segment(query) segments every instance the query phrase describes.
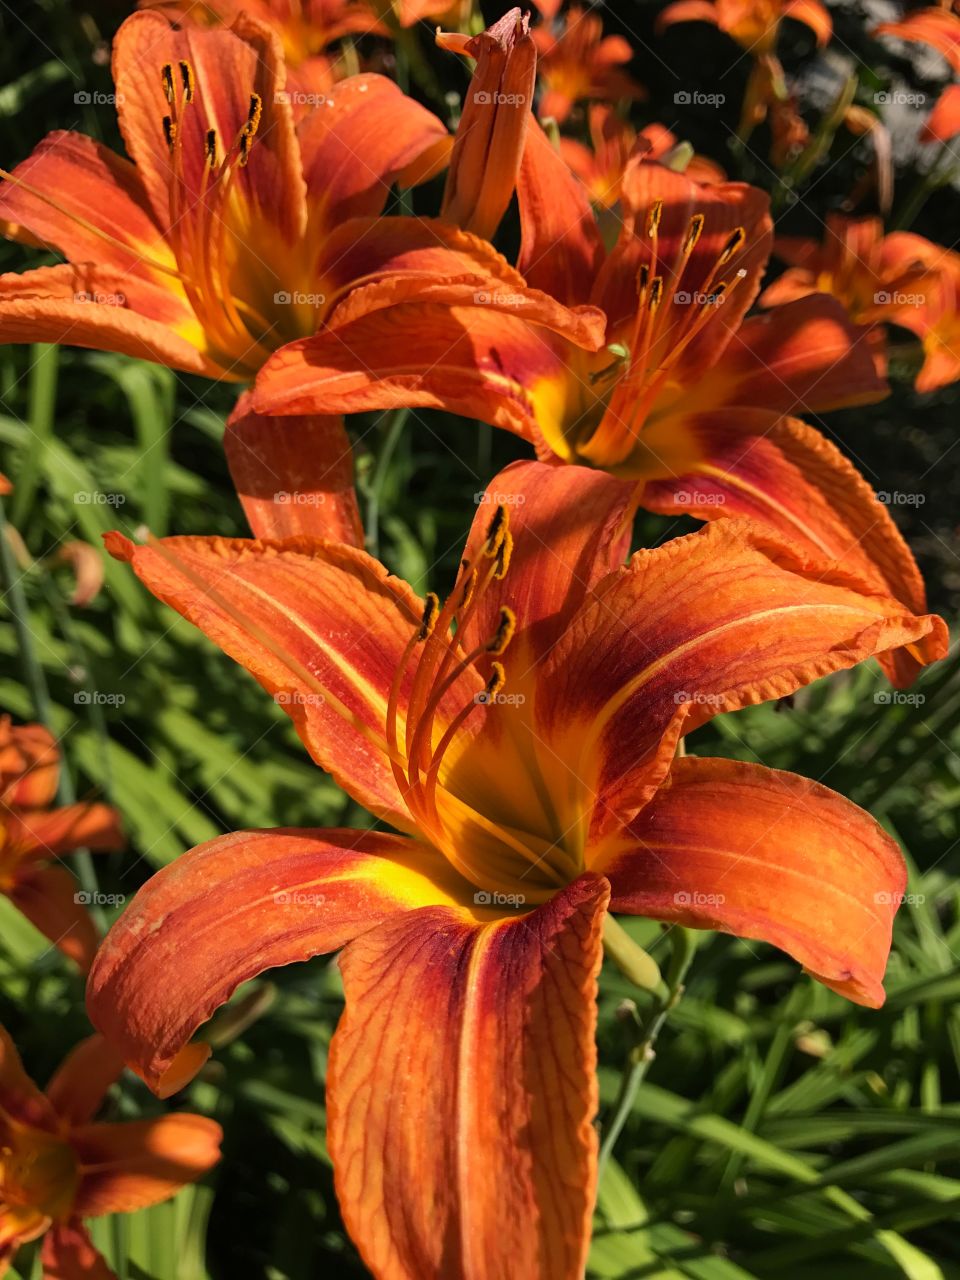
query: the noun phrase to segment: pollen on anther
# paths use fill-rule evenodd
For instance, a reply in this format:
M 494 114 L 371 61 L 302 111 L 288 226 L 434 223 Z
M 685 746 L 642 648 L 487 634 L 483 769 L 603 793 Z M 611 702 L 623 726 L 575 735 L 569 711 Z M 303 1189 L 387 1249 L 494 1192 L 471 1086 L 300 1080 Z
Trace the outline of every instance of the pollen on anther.
M 175 99 L 174 90 L 174 83 L 172 65 L 168 63 L 163 65 L 161 69 L 161 76 L 164 93 L 168 103 L 172 105 Z
M 469 570 L 465 577 L 459 603 L 457 607 L 458 612 L 463 612 L 470 606 L 477 583 L 477 570 Z
M 486 556 L 493 558 L 498 554 L 507 526 L 507 510 L 502 504 L 497 506 L 487 532 L 487 537 L 483 549 Z
M 211 128 L 206 132 L 205 141 L 205 155 L 208 161 L 212 164 L 216 164 L 217 154 L 217 134 L 216 129 Z
M 661 221 L 663 206 L 663 200 L 656 200 L 651 207 L 648 215 L 647 224 L 647 236 L 653 236 L 657 231 Z
M 422 641 L 427 639 L 431 634 L 436 624 L 440 609 L 439 597 L 435 593 L 431 592 L 426 595 L 422 618 L 417 638 Z
M 502 606 L 500 610 L 500 617 L 496 631 L 486 645 L 487 651 L 494 654 L 502 654 L 508 646 L 514 634 L 516 626 L 516 617 L 513 611 L 507 606 Z
M 663 281 L 662 277 L 658 276 L 651 281 L 648 307 L 651 314 L 655 313 L 659 307 L 663 293 Z
M 241 134 L 239 141 L 239 163 L 240 167 L 246 167 L 249 159 L 250 135 L 245 132 Z
M 497 553 L 497 563 L 494 572 L 494 579 L 501 580 L 505 577 L 509 567 L 514 544 L 512 535 L 509 530 L 505 528 Z
M 742 246 L 746 238 L 746 233 L 743 226 L 738 226 L 730 235 L 718 259 L 718 265 L 723 265 L 729 261 Z
M 692 252 L 698 242 L 702 232 L 704 224 L 704 214 L 698 213 L 690 219 L 685 236 L 682 250 L 685 256 Z
M 257 132 L 261 120 L 262 112 L 262 100 L 259 94 L 255 93 L 251 93 L 249 106 L 248 117 L 244 127 L 244 131 L 247 135 L 252 136 Z
M 485 692 L 488 698 L 492 697 L 504 686 L 506 679 L 504 667 L 498 662 L 493 662 L 491 668 L 491 674 L 487 681 L 485 688 Z
M 192 103 L 194 98 L 194 76 L 191 64 L 186 60 L 179 60 L 179 68 L 183 90 L 183 99 L 185 103 Z
M 177 133 L 177 129 L 175 124 L 170 116 L 164 116 L 162 119 L 162 124 L 165 140 L 168 148 L 172 149 L 175 145 Z

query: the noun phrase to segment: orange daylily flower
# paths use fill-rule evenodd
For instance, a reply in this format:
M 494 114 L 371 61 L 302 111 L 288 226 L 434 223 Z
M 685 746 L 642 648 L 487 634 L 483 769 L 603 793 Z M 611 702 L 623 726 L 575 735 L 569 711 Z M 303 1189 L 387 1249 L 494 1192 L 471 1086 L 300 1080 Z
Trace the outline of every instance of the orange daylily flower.
M 475 37 L 439 32 L 436 37 L 439 47 L 477 59 L 477 65 L 466 95 L 452 151 L 440 217 L 488 239 L 493 236 L 512 197 L 522 156 L 536 80 L 537 49 L 529 32 L 529 17 L 515 7 L 493 26 Z M 496 164 L 490 164 L 491 153 L 497 156 Z
M 651 124 L 637 131 L 609 105 L 595 102 L 589 109 L 590 147 L 567 136 L 559 139 L 559 152 L 570 168 L 586 186 L 594 205 L 611 210 L 619 203 L 621 185 L 628 163 L 634 155 L 650 161 L 660 161 L 679 145 L 679 139 L 663 125 Z M 697 182 L 710 184 L 726 181 L 726 175 L 719 165 L 703 156 L 691 155 L 682 171 Z
M 548 1280 L 582 1277 L 596 1182 L 595 994 L 606 908 L 769 941 L 793 954 L 819 981 L 860 1004 L 879 1005 L 893 915 L 906 879 L 897 846 L 867 814 L 814 782 L 749 764 L 675 756 L 679 737 L 718 713 L 777 696 L 888 648 L 909 645 L 930 659 L 944 651 L 947 632 L 939 618 L 917 618 L 895 601 L 856 589 L 849 575 L 799 555 L 782 540 L 729 520 L 629 560 L 632 486 L 603 474 L 524 461 L 510 466 L 488 485 L 450 598 L 422 600 L 363 551 L 308 537 L 269 542 L 185 537 L 139 546 L 114 533 L 107 544 L 151 589 L 246 667 L 289 712 L 308 751 L 360 803 L 401 832 L 285 829 L 226 835 L 187 853 L 148 882 L 102 944 L 87 990 L 92 1020 L 161 1095 L 179 1087 L 210 1051 L 189 1038 L 239 984 L 265 969 L 340 949 L 347 1008 L 333 1039 L 328 1080 L 328 1140 L 344 1222 L 378 1280 L 469 1280 L 494 1274 Z
M 806 553 L 825 555 L 922 614 L 925 594 L 916 564 L 889 514 L 854 467 L 820 432 L 800 420 L 796 414 L 877 400 L 884 395 L 863 330 L 853 328 L 837 300 L 817 294 L 747 319 L 769 256 L 772 235 L 766 194 L 739 182 L 700 186 L 684 175 L 634 157 L 622 182 L 623 228 L 617 245 L 607 254 L 584 190 L 534 123 L 530 128 L 518 189 L 523 230 L 519 285 L 482 295 L 474 307 L 396 306 L 353 318 L 349 302 L 321 335 L 289 346 L 266 364 L 255 389 L 254 405 L 267 413 L 349 412 L 400 404 L 442 406 L 514 431 L 535 445 L 539 456 L 604 469 L 636 482 L 642 505 L 654 511 L 710 519 L 745 515 L 796 541 Z M 570 306 L 592 306 L 598 319 L 574 339 L 540 325 L 524 301 L 523 282 Z M 898 682 L 909 682 L 917 672 L 911 655 L 885 662 Z M 410 371 L 409 332 L 417 331 L 417 373 Z M 352 353 L 369 352 L 363 369 Z
M 107 1092 L 123 1071 L 123 1062 L 98 1034 L 80 1043 L 68 1056 L 43 1092 L 28 1078 L 8 1032 L 0 1026 L 0 1275 L 5 1274 L 20 1246 L 43 1236 L 40 1258 L 43 1280 L 115 1280 L 115 1276 L 93 1245 L 82 1219 L 144 1208 L 165 1201 L 217 1164 L 222 1131 L 216 1122 L 190 1113 L 170 1114 L 154 1119 L 116 1123 L 92 1123 Z
M 946 385 L 960 377 L 960 322 L 956 313 L 960 291 L 959 256 L 911 232 L 894 232 L 884 236 L 882 221 L 876 217 L 855 218 L 827 215 L 827 232 L 823 244 L 800 238 L 777 239 L 777 254 L 792 266 L 763 293 L 760 301 L 767 306 L 788 303 L 813 293 L 830 293 L 843 304 L 853 323 L 872 326 L 870 340 L 880 367 L 885 366 L 885 347 L 882 323 L 892 323 L 914 332 L 923 341 L 926 359 L 915 385 L 921 393 Z
M 960 85 L 953 84 L 943 90 L 921 128 L 919 134 L 920 141 L 946 143 L 960 133 Z
M 928 44 L 942 55 L 954 72 L 960 72 L 960 18 L 949 7 L 932 6 L 911 12 L 898 21 L 882 23 L 874 29 L 873 34 L 891 36 L 903 41 Z
M 72 873 L 49 863 L 81 847 L 107 852 L 121 849 L 125 843 L 117 813 L 102 803 L 79 803 L 53 808 L 58 786 L 59 752 L 53 735 L 39 723 L 14 727 L 8 716 L 0 719 L 0 891 L 60 950 L 86 973 L 100 940 Z
M 539 115 L 544 118 L 551 117 L 562 123 L 566 119 L 577 102 L 590 99 L 605 101 L 646 98 L 646 91 L 623 68 L 633 60 L 633 50 L 628 41 L 619 35 L 604 36 L 601 16 L 573 4 L 564 16 L 562 29 L 557 33 L 547 26 L 537 27 L 532 34 L 540 52 L 539 71 L 544 88 L 539 107 Z

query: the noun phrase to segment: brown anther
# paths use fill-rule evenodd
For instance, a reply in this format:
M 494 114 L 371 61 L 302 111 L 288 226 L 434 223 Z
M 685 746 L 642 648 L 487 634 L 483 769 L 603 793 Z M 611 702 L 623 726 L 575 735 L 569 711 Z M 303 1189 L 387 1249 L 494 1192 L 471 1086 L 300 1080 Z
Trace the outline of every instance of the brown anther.
M 175 100 L 173 72 L 171 64 L 163 64 L 161 71 L 161 76 L 164 93 L 168 103 L 172 106 Z
M 718 261 L 718 265 L 725 265 L 743 245 L 746 239 L 746 233 L 743 226 L 738 226 L 729 236 L 725 246 L 720 255 Z
M 638 270 L 637 279 L 638 292 L 642 292 L 646 289 L 649 278 L 649 269 L 647 264 L 641 264 Z
M 175 124 L 170 116 L 164 116 L 162 120 L 162 124 L 165 140 L 168 148 L 172 150 L 176 142 L 177 133 L 177 129 Z
M 496 695 L 503 687 L 506 679 L 504 667 L 498 662 L 492 662 L 491 674 L 486 684 L 485 689 L 486 699 L 488 700 Z
M 494 579 L 501 580 L 506 576 L 512 555 L 513 547 L 513 538 L 509 529 L 505 529 L 497 553 L 497 563 L 494 572 Z
M 212 128 L 207 130 L 205 137 L 205 156 L 211 165 L 216 164 L 217 154 L 217 130 Z
M 194 96 L 194 78 L 192 66 L 187 60 L 179 60 L 179 68 L 183 90 L 183 101 L 188 104 L 193 102 Z
M 516 626 L 516 616 L 508 606 L 502 606 L 500 610 L 500 619 L 495 633 L 487 643 L 485 647 L 488 652 L 499 655 L 503 653 L 508 646 L 514 634 Z
M 435 627 L 440 610 L 440 604 L 438 596 L 432 592 L 426 595 L 421 623 L 417 636 L 418 640 L 425 641 L 431 634 Z
M 239 167 L 246 167 L 249 159 L 250 135 L 246 133 L 242 133 L 239 140 Z
M 651 314 L 655 313 L 659 307 L 663 293 L 663 281 L 662 277 L 658 276 L 651 281 L 648 303 L 648 308 Z
M 507 510 L 502 504 L 497 506 L 487 532 L 487 537 L 483 549 L 483 553 L 490 558 L 497 556 L 507 527 Z
M 465 575 L 460 600 L 457 607 L 457 612 L 463 612 L 470 606 L 477 583 L 477 572 L 475 569 L 470 571 Z
M 690 254 L 695 247 L 701 235 L 704 224 L 704 214 L 698 213 L 691 218 L 687 228 L 682 248 L 684 256 Z
M 262 115 L 262 100 L 259 94 L 255 93 L 251 93 L 247 120 L 243 128 L 245 134 L 252 137 L 258 130 Z
M 648 215 L 646 231 L 648 236 L 653 236 L 657 231 L 661 221 L 663 206 L 663 200 L 656 200 L 651 207 Z

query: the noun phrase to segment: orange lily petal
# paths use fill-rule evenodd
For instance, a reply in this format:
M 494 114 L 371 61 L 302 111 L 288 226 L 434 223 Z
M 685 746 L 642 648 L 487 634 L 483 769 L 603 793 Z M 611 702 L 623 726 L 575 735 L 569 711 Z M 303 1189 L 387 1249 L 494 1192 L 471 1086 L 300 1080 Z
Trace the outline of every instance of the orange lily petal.
M 523 15 L 519 8 L 513 8 L 492 26 L 464 44 L 462 51 L 478 60 L 467 92 L 453 147 L 440 216 L 485 238 L 492 238 L 512 198 L 524 148 L 536 80 L 537 49 L 529 32 L 529 14 Z
M 80 1171 L 80 1182 L 74 1206 L 77 1216 L 94 1217 L 110 1213 L 135 1211 L 165 1201 L 186 1185 L 199 1179 L 219 1161 L 222 1130 L 219 1124 L 202 1116 L 186 1113 L 173 1113 L 158 1118 L 124 1123 L 92 1124 L 73 1128 L 69 1139 L 76 1153 Z
M 118 813 L 109 806 L 101 803 L 78 803 L 43 812 L 14 814 L 8 818 L 8 837 L 21 858 L 39 859 L 69 853 L 84 846 L 97 851 L 116 851 L 124 848 L 126 843 Z
M 498 504 L 507 508 L 513 546 L 508 573 L 501 592 L 487 592 L 480 600 L 464 631 L 466 646 L 478 645 L 495 632 L 502 604 L 509 604 L 518 619 L 510 650 L 511 673 L 535 666 L 548 654 L 578 609 L 586 602 L 596 583 L 623 563 L 630 545 L 636 486 L 601 472 L 575 466 L 548 466 L 532 461 L 519 461 L 502 470 L 482 496 L 463 555 L 475 559 L 487 535 L 491 517 Z M 522 660 L 515 655 L 522 644 L 525 650 Z
M 676 2 L 668 5 L 657 15 L 655 29 L 659 34 L 666 27 L 673 24 L 694 21 L 704 22 L 715 26 L 719 25 L 718 11 L 716 5 L 709 0 L 676 0 Z
M 692 757 L 675 761 L 668 780 L 631 824 L 627 838 L 635 840 L 634 847 L 599 860 L 597 869 L 609 878 L 612 890 L 611 909 L 769 942 L 792 955 L 817 979 L 854 1002 L 877 1008 L 884 1002 L 882 980 L 891 941 L 892 921 L 906 886 L 906 868 L 898 846 L 870 815 L 838 794 L 805 778 L 747 763 Z
M 0 1026 L 0 1109 L 15 1120 L 26 1126 L 47 1130 L 56 1130 L 57 1117 L 49 1101 L 25 1072 L 19 1054 L 11 1037 L 4 1027 Z
M 72 1218 L 66 1222 L 54 1224 L 44 1237 L 41 1247 L 40 1258 L 43 1269 L 43 1280 L 116 1280 L 116 1276 L 95 1247 L 85 1226 L 78 1219 Z
M 91 1120 L 101 1106 L 108 1091 L 121 1075 L 124 1067 L 123 1061 L 114 1048 L 100 1035 L 91 1035 L 75 1046 L 59 1067 L 47 1086 L 46 1095 L 61 1121 L 71 1126 L 85 1124 Z
M 539 382 L 548 384 L 567 375 L 562 343 L 546 330 L 483 303 L 496 295 L 487 288 L 477 292 L 479 304 L 470 308 L 407 303 L 319 333 L 315 338 L 286 345 L 267 362 L 258 379 L 253 402 L 262 413 L 309 413 L 314 406 L 345 413 L 405 406 L 442 408 L 503 427 L 531 440 L 540 436 L 529 388 Z
M 947 87 L 941 93 L 920 130 L 919 137 L 922 142 L 948 142 L 960 132 L 960 85 L 955 84 Z
M 343 1219 L 370 1270 L 382 1280 L 444 1275 L 449 1280 L 515 1275 L 535 1280 L 575 1280 L 583 1274 L 596 1175 L 595 997 L 608 885 L 598 877 L 584 876 L 530 915 L 477 927 L 453 911 L 429 909 L 387 923 L 347 946 L 340 959 L 347 1005 L 331 1046 L 328 1080 L 328 1139 Z
M 538 685 L 538 711 L 542 733 L 597 800 L 599 823 L 623 822 L 630 809 L 644 804 L 662 778 L 679 732 L 688 732 L 720 712 L 784 696 L 830 672 L 848 668 L 870 656 L 909 644 L 922 663 L 945 655 L 948 638 L 944 622 L 935 616 L 918 617 L 888 597 L 870 594 L 861 580 L 744 521 L 720 520 L 696 534 L 635 554 L 627 566 L 596 586 L 597 603 L 581 611 L 543 665 Z
M 279 419 L 254 413 L 249 393 L 244 393 L 228 420 L 224 444 L 231 477 L 255 538 L 280 538 L 303 534 L 330 538 L 361 548 L 363 544 L 363 530 L 354 486 L 352 451 L 342 418 L 317 416 Z
M 734 414 L 724 411 L 688 419 L 688 427 L 697 439 L 702 461 L 690 474 L 675 479 L 649 482 L 644 491 L 642 505 L 662 513 L 689 514 L 701 519 L 746 516 L 778 533 L 813 556 L 821 555 L 859 577 L 875 591 L 894 597 L 918 616 L 926 611 L 925 587 L 913 556 L 887 510 L 857 470 L 839 450 L 817 430 L 796 419 L 783 418 L 771 426 L 766 414 L 741 410 Z M 912 654 L 902 651 L 880 659 L 898 687 L 913 682 L 920 665 Z
M 349 218 L 361 216 L 378 217 L 382 212 L 393 184 L 410 185 L 430 177 L 445 160 L 452 142 L 445 125 L 433 114 L 404 94 L 395 83 L 380 75 L 364 74 L 340 82 L 321 105 L 301 120 L 297 131 L 313 217 L 331 230 Z
M 422 603 L 407 586 L 359 549 L 303 537 L 272 543 L 214 538 L 172 538 L 139 548 L 117 533 L 106 537 L 108 549 L 118 558 L 127 560 L 152 592 L 181 613 L 249 671 L 288 713 L 311 756 L 363 805 L 394 825 L 408 830 L 409 822 L 388 759 L 369 739 L 383 739 L 387 693 L 404 650 L 422 615 Z
M 13 883 L 7 894 L 19 911 L 65 955 L 85 973 L 89 970 L 99 942 L 98 933 L 82 901 L 79 884 L 72 874 L 62 868 L 28 863 L 17 868 Z
M 531 286 L 551 293 L 567 306 L 589 302 L 592 286 L 604 254 L 603 246 L 586 191 L 549 140 L 538 122 L 532 120 L 528 128 L 517 186 L 522 232 L 522 240 L 518 268 Z
M 39 808 L 48 806 L 56 799 L 59 770 L 59 750 L 53 734 L 42 724 L 13 725 L 8 715 L 0 718 L 0 803 L 19 808 Z
M 235 834 L 215 839 L 181 856 L 147 883 L 110 931 L 99 952 L 87 986 L 89 1016 L 136 1071 L 163 1097 L 185 1083 L 182 1072 L 167 1073 L 192 1035 L 240 984 L 267 969 L 335 950 L 382 921 L 428 903 L 454 904 L 460 883 L 439 854 L 415 841 L 394 835 L 344 830 L 319 831 L 289 829 Z M 193 1068 L 199 1068 L 208 1051 L 202 1046 L 190 1046 L 196 1053 Z
M 109 274 L 87 264 L 67 265 L 0 275 L 0 343 L 51 342 L 132 356 L 190 372 L 232 379 L 229 373 L 224 374 L 190 341 L 169 326 L 183 318 L 182 308 L 173 317 L 159 309 L 159 299 L 176 301 L 168 291 L 154 290 L 147 304 L 141 291 L 137 299 L 144 312 L 133 311 L 127 304 L 127 277 Z
M 135 163 L 158 224 L 165 229 L 171 224 L 169 152 L 163 137 L 162 120 L 171 113 L 160 71 L 168 63 L 179 76 L 178 64 L 184 60 L 193 71 L 194 100 L 183 108 L 179 122 L 187 216 L 202 209 L 206 136 L 214 128 L 222 150 L 233 145 L 251 115 L 251 93 L 259 96 L 259 124 L 250 147 L 250 161 L 234 175 L 236 198 L 225 208 L 226 219 L 237 218 L 236 232 L 243 241 L 251 235 L 251 228 L 264 224 L 293 244 L 306 228 L 306 187 L 302 172 L 291 107 L 284 86 L 284 66 L 278 38 L 265 27 L 241 17 L 232 30 L 176 27 L 158 13 L 138 12 L 125 20 L 113 43 L 113 72 L 116 85 L 119 121 L 126 148 Z
M 828 44 L 832 35 L 832 20 L 829 12 L 819 0 L 785 0 L 782 9 L 782 16 L 802 23 L 814 33 L 818 46 L 823 47 Z
M 745 320 L 726 348 L 723 361 L 706 376 L 686 404 L 696 403 L 712 409 L 722 405 L 763 408 L 775 413 L 820 412 L 839 407 L 877 402 L 888 393 L 885 382 L 878 377 L 865 329 L 852 325 L 839 301 L 825 294 L 815 293 Z
M 900 21 L 883 23 L 876 27 L 873 34 L 893 36 L 903 41 L 924 43 L 937 50 L 946 60 L 955 72 L 960 72 L 960 19 L 947 8 L 932 6 L 911 12 Z

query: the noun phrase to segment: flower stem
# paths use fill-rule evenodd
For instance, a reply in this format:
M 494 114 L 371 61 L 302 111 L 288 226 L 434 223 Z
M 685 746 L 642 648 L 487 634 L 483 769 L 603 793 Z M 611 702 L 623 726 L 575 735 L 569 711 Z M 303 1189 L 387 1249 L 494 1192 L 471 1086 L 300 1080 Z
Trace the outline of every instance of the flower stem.
M 673 926 L 670 933 L 673 950 L 661 993 L 655 996 L 653 1006 L 646 1017 L 641 1017 L 634 1007 L 631 1011 L 634 1033 L 609 1122 L 601 1144 L 598 1163 L 598 1183 L 633 1107 L 640 1086 L 655 1055 L 655 1045 L 660 1032 L 670 1013 L 682 996 L 684 979 L 695 953 L 695 943 L 690 932 L 679 926 Z
M 405 407 L 394 411 L 385 436 L 382 442 L 370 486 L 366 515 L 366 549 L 374 558 L 379 558 L 380 550 L 380 529 L 379 520 L 382 489 L 396 449 L 411 411 Z

